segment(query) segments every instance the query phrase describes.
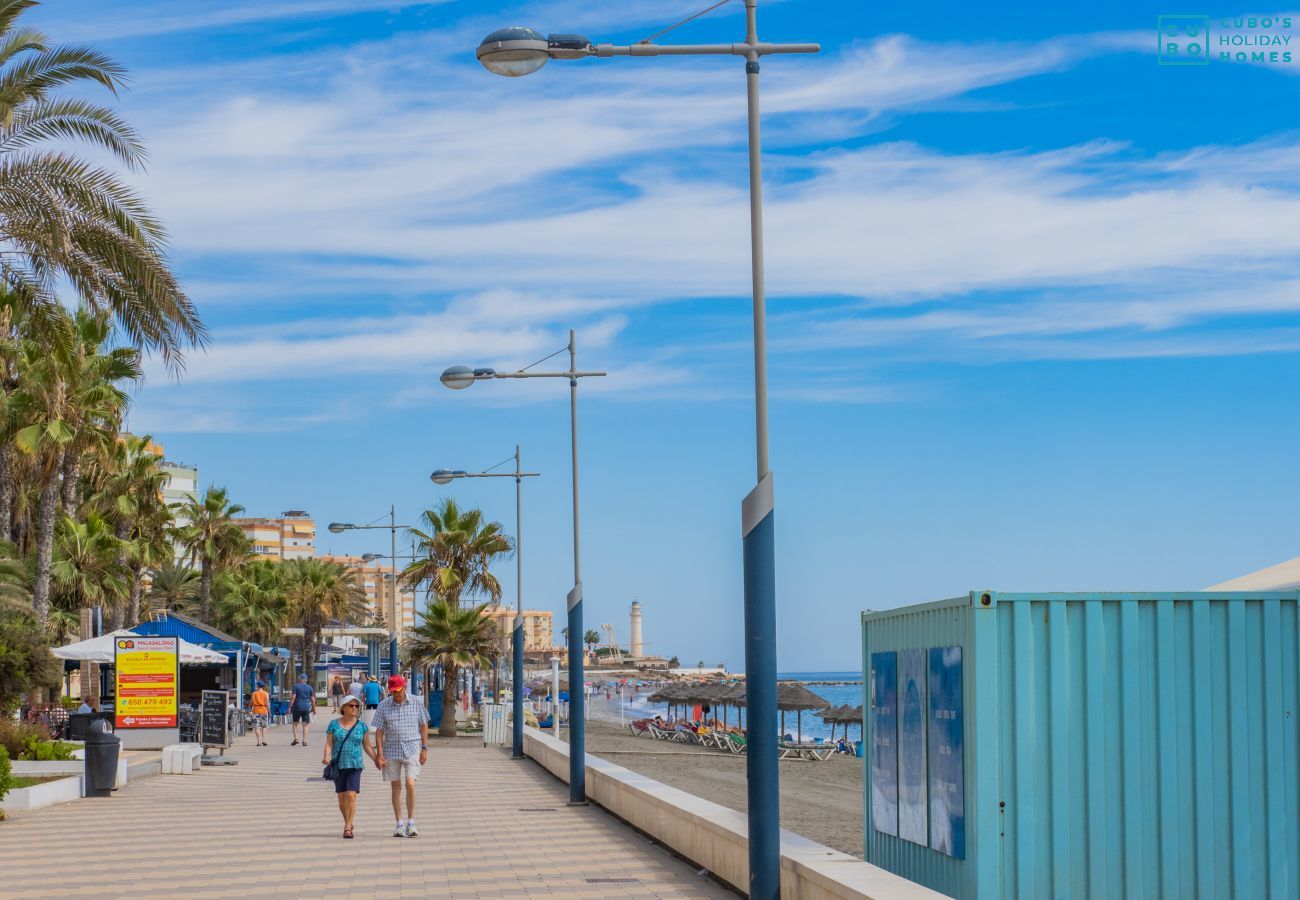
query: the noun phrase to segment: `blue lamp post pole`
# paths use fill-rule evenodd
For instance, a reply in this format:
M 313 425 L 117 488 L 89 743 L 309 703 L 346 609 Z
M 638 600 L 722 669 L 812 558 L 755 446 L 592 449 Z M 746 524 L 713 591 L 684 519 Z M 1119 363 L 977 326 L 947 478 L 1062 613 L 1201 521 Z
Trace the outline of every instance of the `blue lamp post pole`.
M 574 584 L 567 597 L 568 617 L 568 652 L 570 696 L 569 718 L 570 726 L 570 805 L 585 805 L 585 712 L 581 562 L 579 506 L 577 389 L 580 378 L 605 376 L 605 371 L 578 371 L 576 364 L 576 342 L 574 330 L 570 330 L 567 348 L 570 364 L 568 371 L 548 372 L 529 371 L 532 366 L 513 372 L 499 372 L 490 368 L 450 367 L 441 374 L 440 381 L 450 389 L 464 389 L 477 381 L 520 378 L 565 378 L 570 384 L 573 548 Z
M 483 40 L 475 53 L 484 67 L 497 74 L 514 77 L 534 73 L 551 59 L 709 55 L 742 56 L 745 60 L 747 91 L 757 475 L 756 485 L 742 501 L 742 522 L 747 699 L 750 735 L 747 768 L 750 897 L 763 900 L 780 896 L 779 802 L 777 752 L 774 496 L 768 453 L 765 302 L 759 92 L 760 58 L 770 54 L 819 53 L 819 44 L 775 44 L 758 41 L 756 25 L 756 0 L 744 0 L 746 27 L 744 43 L 700 45 L 657 45 L 648 40 L 627 46 L 594 43 L 579 34 L 544 35 L 530 28 L 514 27 L 496 31 Z M 699 16 L 702 12 L 664 30 L 661 35 Z
M 520 449 L 517 444 L 513 458 L 516 467 L 514 472 L 493 473 L 490 469 L 477 473 L 468 473 L 462 470 L 438 469 L 429 476 L 434 483 L 444 485 L 458 478 L 482 478 L 505 477 L 514 478 L 516 486 L 516 533 L 517 605 L 512 631 L 512 712 L 513 716 L 512 739 L 512 758 L 523 759 L 523 683 L 524 653 L 522 579 L 521 483 L 524 477 L 538 477 L 540 473 L 524 472 L 520 470 Z

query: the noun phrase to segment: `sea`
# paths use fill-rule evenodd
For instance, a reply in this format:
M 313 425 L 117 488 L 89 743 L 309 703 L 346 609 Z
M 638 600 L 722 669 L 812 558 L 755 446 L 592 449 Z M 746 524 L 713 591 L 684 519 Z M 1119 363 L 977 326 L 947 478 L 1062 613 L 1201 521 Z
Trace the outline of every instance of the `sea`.
M 800 682 L 834 706 L 857 706 L 863 704 L 863 677 L 861 671 L 826 671 L 822 672 L 778 672 L 778 680 Z M 607 721 L 624 720 L 652 717 L 657 714 L 668 716 L 667 704 L 648 703 L 647 698 L 654 689 L 643 689 L 641 694 L 624 696 L 621 712 L 618 694 L 613 691 L 608 699 L 599 691 L 589 704 L 588 714 Z M 804 711 L 799 717 L 793 712 L 786 713 L 784 733 L 798 740 L 830 739 L 832 726 L 824 722 L 812 711 Z M 860 723 L 848 724 L 848 738 L 851 742 L 862 739 Z M 836 739 L 844 735 L 845 725 L 837 724 L 834 729 Z M 728 710 L 729 720 L 734 723 L 735 710 Z

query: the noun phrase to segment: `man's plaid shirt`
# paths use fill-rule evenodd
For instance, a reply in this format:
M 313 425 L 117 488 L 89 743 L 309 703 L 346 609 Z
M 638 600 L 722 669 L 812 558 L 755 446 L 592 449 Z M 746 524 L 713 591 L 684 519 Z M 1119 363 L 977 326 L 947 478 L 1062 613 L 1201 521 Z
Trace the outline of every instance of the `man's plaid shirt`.
M 391 696 L 381 701 L 374 713 L 371 725 L 372 729 L 384 729 L 382 753 L 389 758 L 410 758 L 418 756 L 421 745 L 419 725 L 429 722 L 428 712 L 421 701 L 408 694 L 404 703 L 397 704 Z

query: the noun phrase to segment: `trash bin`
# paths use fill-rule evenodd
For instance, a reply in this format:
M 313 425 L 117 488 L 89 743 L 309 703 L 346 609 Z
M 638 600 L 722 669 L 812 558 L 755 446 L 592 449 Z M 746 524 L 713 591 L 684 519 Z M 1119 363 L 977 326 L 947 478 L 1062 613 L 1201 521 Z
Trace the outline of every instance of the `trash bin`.
M 90 797 L 109 797 L 116 781 L 121 739 L 107 731 L 107 724 L 103 719 L 93 721 L 88 728 L 85 740 L 85 796 Z

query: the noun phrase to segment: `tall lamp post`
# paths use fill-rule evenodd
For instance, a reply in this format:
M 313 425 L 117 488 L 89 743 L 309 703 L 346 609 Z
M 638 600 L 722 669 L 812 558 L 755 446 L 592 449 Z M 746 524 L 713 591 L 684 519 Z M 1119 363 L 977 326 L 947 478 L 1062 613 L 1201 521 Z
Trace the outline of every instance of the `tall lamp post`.
M 573 550 L 574 585 L 567 596 L 568 644 L 570 695 L 570 805 L 585 804 L 585 711 L 582 614 L 582 589 L 580 557 L 577 391 L 579 378 L 604 376 L 606 372 L 578 370 L 576 364 L 576 342 L 574 330 L 570 330 L 567 348 L 570 361 L 569 370 L 556 372 L 532 372 L 532 366 L 512 372 L 498 372 L 490 368 L 449 367 L 439 378 L 450 389 L 465 389 L 477 381 L 518 378 L 566 378 L 570 384 Z M 536 365 L 559 354 L 562 350 L 531 365 Z
M 437 469 L 429 476 L 435 484 L 445 485 L 458 478 L 490 478 L 511 477 L 516 481 L 516 532 L 517 606 L 512 631 L 512 678 L 513 682 L 512 701 L 513 722 L 512 735 L 512 756 L 516 759 L 523 759 L 523 677 L 524 657 L 522 579 L 521 486 L 523 477 L 538 477 L 541 473 L 523 472 L 520 468 L 520 449 L 517 444 L 514 455 L 515 471 L 496 473 L 490 469 L 475 473 L 468 473 L 462 470 Z
M 750 897 L 766 900 L 780 895 L 779 791 L 777 765 L 776 652 L 774 530 L 774 492 L 768 452 L 765 303 L 760 149 L 759 58 L 765 55 L 820 52 L 818 43 L 776 44 L 758 41 L 756 25 L 756 0 L 745 0 L 746 30 L 744 43 L 697 45 L 656 45 L 650 39 L 628 46 L 594 44 L 582 35 L 554 34 L 547 36 L 524 26 L 501 29 L 484 38 L 475 55 L 490 72 L 514 78 L 537 71 L 551 59 L 715 55 L 744 56 L 748 98 L 748 145 L 754 350 L 757 483 L 742 502 L 742 516 L 747 700 L 751 715 L 747 772 Z M 701 12 L 658 33 L 655 38 L 699 16 Z
M 398 529 L 405 529 L 411 526 L 396 524 L 395 506 L 390 506 L 390 525 L 367 524 L 363 525 L 335 522 L 329 524 L 328 529 L 331 533 L 338 534 L 352 530 L 390 529 L 391 538 L 391 558 L 393 570 L 393 586 L 391 606 L 390 633 L 390 675 L 398 674 L 398 634 L 399 630 L 398 615 L 398 589 L 397 570 L 396 537 Z

